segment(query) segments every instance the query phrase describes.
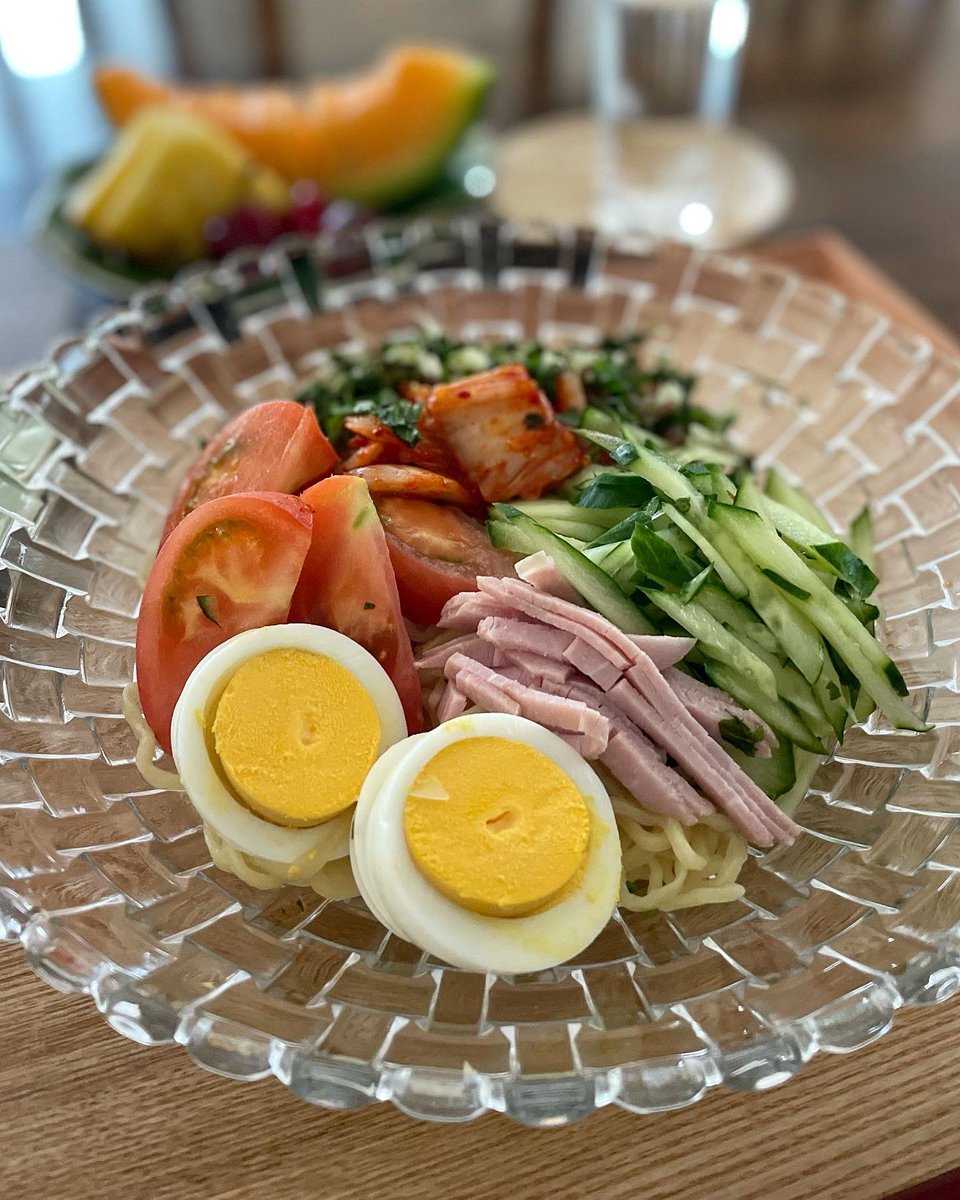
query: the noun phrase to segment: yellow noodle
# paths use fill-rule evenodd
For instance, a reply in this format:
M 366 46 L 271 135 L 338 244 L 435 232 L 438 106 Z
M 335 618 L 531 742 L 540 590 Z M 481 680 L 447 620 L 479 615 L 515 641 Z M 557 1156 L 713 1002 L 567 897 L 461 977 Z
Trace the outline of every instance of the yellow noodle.
M 726 903 L 740 898 L 745 890 L 735 880 L 747 858 L 747 845 L 723 814 L 711 814 L 693 826 L 684 828 L 674 819 L 647 812 L 635 805 L 616 808 L 621 833 L 623 872 L 620 906 L 632 911 L 672 911 L 704 904 Z
M 122 713 L 137 739 L 136 764 L 145 781 L 152 786 L 162 790 L 184 791 L 179 775 L 157 765 L 154 760 L 158 746 L 155 736 L 147 724 L 140 706 L 137 684 L 131 681 L 124 689 L 122 695 Z

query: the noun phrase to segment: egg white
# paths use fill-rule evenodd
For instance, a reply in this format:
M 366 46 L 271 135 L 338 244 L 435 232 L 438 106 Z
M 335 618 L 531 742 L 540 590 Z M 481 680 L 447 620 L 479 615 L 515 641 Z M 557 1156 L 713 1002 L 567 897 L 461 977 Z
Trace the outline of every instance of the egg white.
M 395 745 L 371 770 L 357 803 L 350 849 L 354 878 L 369 908 L 391 931 L 449 963 L 470 970 L 509 974 L 542 970 L 568 960 L 590 944 L 606 924 L 615 907 L 620 888 L 621 850 L 614 815 L 604 786 L 592 768 L 559 737 L 531 721 L 506 714 L 477 714 L 454 719 L 430 732 Z M 524 743 L 547 756 L 569 777 L 587 801 L 591 816 L 591 838 L 583 877 L 577 889 L 551 908 L 528 916 L 505 918 L 469 912 L 443 895 L 419 872 L 407 848 L 404 826 L 404 805 L 416 778 L 432 758 L 450 743 L 473 737 L 501 737 Z
M 227 843 L 244 853 L 285 867 L 298 862 L 315 866 L 348 855 L 352 808 L 311 827 L 285 828 L 259 817 L 237 799 L 216 770 L 207 735 L 214 705 L 235 670 L 248 660 L 274 649 L 293 648 L 329 657 L 351 672 L 368 693 L 379 716 L 381 733 L 378 755 L 405 737 L 406 723 L 398 695 L 386 672 L 371 654 L 347 637 L 327 628 L 304 624 L 288 624 L 249 630 L 229 639 L 204 657 L 189 677 L 173 713 L 171 735 L 173 754 L 183 786 L 200 817 Z

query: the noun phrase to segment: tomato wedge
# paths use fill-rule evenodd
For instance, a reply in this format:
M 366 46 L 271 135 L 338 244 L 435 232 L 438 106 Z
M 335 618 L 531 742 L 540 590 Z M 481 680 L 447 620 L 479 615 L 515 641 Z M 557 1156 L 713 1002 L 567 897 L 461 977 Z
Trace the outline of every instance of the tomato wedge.
M 202 504 L 214 498 L 241 492 L 262 491 L 296 494 L 304 487 L 330 473 L 338 461 L 338 455 L 320 429 L 313 410 L 291 400 L 276 400 L 257 405 L 234 418 L 209 443 L 182 483 L 173 500 L 162 535 L 161 545 L 184 517 Z
M 411 735 L 423 728 L 421 693 L 409 636 L 404 625 L 395 579 L 382 527 L 365 482 L 359 477 L 341 475 L 322 480 L 303 493 L 302 499 L 315 511 L 312 540 L 290 611 L 290 620 L 329 626 L 362 645 L 381 663 L 397 689 Z
M 141 708 L 160 745 L 170 753 L 170 728 L 173 711 L 188 676 L 203 657 L 222 642 L 245 630 L 285 622 L 310 543 L 314 510 L 297 498 L 275 493 L 243 493 L 209 501 L 184 518 L 160 549 L 147 581 L 137 627 L 136 666 Z
M 378 501 L 378 508 L 395 574 L 403 612 L 412 621 L 425 626 L 437 622 L 446 601 L 460 592 L 477 590 L 477 575 L 513 576 L 515 557 L 492 547 L 484 525 L 456 509 L 419 499 L 388 497 Z

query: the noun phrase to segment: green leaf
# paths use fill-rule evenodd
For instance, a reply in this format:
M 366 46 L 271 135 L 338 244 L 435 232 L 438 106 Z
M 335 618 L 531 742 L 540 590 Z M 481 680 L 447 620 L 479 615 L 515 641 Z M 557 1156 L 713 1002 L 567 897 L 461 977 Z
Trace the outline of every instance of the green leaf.
M 587 544 L 587 548 L 594 548 L 626 541 L 631 537 L 634 529 L 639 525 L 649 527 L 655 516 L 659 513 L 661 506 L 658 498 L 653 498 L 642 508 L 638 509 L 622 520 L 602 533 Z
M 397 392 L 389 388 L 382 388 L 376 397 L 358 400 L 354 405 L 352 411 L 359 415 L 372 415 L 376 417 L 404 442 L 411 446 L 416 445 L 420 437 L 418 423 L 422 413 L 422 405 L 406 400 Z
M 761 568 L 763 574 L 781 589 L 799 600 L 806 600 L 810 598 L 809 592 L 787 580 L 771 569 L 767 568 Z
M 204 617 L 219 628 L 220 623 L 216 616 L 215 599 L 212 595 L 197 595 L 196 600 L 199 608 Z
M 577 507 L 602 509 L 624 507 L 642 508 L 656 495 L 653 487 L 641 476 L 630 474 L 604 473 L 596 475 L 580 495 L 577 501 Z
M 719 720 L 719 728 L 723 740 L 747 756 L 753 758 L 756 754 L 756 748 L 764 737 L 764 730 L 759 726 L 749 726 L 738 715 Z
M 699 565 L 649 528 L 637 524 L 631 538 L 631 546 L 640 576 L 668 590 L 681 592 L 697 579 L 697 590 L 704 580 L 698 578 L 703 574 Z
M 693 600 L 710 577 L 713 569 L 711 565 L 707 564 L 697 575 L 681 588 L 677 595 L 678 600 L 682 603 L 686 604 Z

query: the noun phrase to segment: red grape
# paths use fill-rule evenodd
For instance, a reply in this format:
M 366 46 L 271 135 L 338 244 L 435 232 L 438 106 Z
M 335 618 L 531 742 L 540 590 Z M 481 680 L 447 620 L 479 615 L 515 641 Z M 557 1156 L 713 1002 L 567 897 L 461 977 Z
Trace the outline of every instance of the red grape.
M 308 180 L 301 180 L 291 185 L 290 194 L 291 206 L 284 223 L 286 229 L 290 232 L 306 234 L 316 234 L 320 228 L 328 208 L 328 201 L 322 197 L 315 184 Z
M 244 247 L 265 245 L 284 232 L 284 220 L 277 213 L 258 205 L 244 203 L 228 214 L 211 218 L 204 225 L 204 236 L 210 253 L 216 258 L 220 258 L 233 251 Z

